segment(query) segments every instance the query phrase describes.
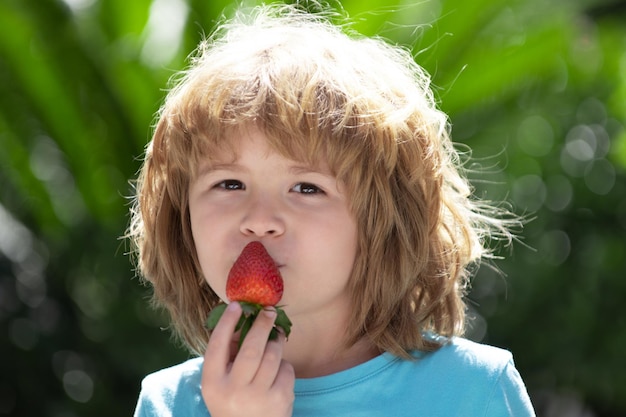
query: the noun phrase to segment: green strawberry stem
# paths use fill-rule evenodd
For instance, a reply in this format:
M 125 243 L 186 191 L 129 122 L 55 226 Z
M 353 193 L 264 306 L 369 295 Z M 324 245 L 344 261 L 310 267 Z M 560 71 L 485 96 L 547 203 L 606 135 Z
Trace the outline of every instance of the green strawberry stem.
M 242 308 L 242 314 L 236 327 L 236 331 L 240 331 L 239 348 L 243 342 L 254 321 L 258 315 L 265 307 L 259 304 L 240 301 L 239 303 Z M 280 306 L 275 306 L 277 314 L 274 326 L 270 333 L 268 340 L 277 340 L 280 329 L 288 337 L 290 333 L 292 324 L 284 311 Z M 213 330 L 216 326 L 224 312 L 228 304 L 221 303 L 211 310 L 206 322 L 206 326 L 209 330 Z

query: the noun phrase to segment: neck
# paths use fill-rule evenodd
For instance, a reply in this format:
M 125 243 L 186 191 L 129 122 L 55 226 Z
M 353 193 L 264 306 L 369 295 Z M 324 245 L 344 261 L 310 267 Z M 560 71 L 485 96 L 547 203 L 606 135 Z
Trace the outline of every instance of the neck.
M 293 331 L 285 346 L 284 359 L 292 364 L 297 378 L 312 378 L 331 374 L 348 369 L 365 362 L 379 355 L 379 351 L 366 337 L 349 347 L 345 347 L 345 330 L 340 326 L 329 326 L 329 322 L 317 323 L 311 322 L 294 324 Z

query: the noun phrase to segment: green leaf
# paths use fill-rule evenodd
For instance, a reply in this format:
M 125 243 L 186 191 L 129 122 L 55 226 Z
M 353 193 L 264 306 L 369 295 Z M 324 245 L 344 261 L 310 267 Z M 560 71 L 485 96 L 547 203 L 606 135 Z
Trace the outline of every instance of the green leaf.
M 224 312 L 227 306 L 226 304 L 220 304 L 211 310 L 206 322 L 206 327 L 209 329 L 213 330 L 216 326 Z
M 291 331 L 292 322 L 290 320 L 286 314 L 283 309 L 276 307 L 277 317 L 275 321 L 275 325 L 276 327 L 280 327 L 284 332 L 286 337 L 288 337 Z
M 263 307 L 262 306 L 258 304 L 241 301 L 239 301 L 239 303 L 242 309 L 243 313 L 243 315 L 249 316 L 250 315 L 257 315 L 259 312 Z
M 238 322 L 235 328 L 235 331 L 239 331 L 242 327 L 245 321 L 249 316 L 250 315 L 242 314 L 240 317 Z
M 246 317 L 241 328 L 241 332 L 239 341 L 238 345 L 238 348 L 241 348 L 241 346 L 254 321 L 256 319 L 256 315 L 254 315 Z
M 269 336 L 269 340 L 277 340 L 278 336 L 279 336 L 279 332 L 277 328 L 275 326 L 271 331 Z

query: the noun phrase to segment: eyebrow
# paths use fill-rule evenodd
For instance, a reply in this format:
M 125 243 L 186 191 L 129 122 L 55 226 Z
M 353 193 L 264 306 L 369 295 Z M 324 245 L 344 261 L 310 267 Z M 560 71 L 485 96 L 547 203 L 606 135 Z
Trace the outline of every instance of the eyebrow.
M 236 163 L 221 163 L 213 164 L 209 163 L 204 165 L 197 172 L 196 179 L 201 177 L 217 171 L 227 171 L 242 172 L 247 171 L 247 168 L 235 162 Z M 330 172 L 326 172 L 318 168 L 307 165 L 291 165 L 287 168 L 290 173 L 295 175 L 310 174 L 316 174 L 328 177 L 334 177 Z
M 229 170 L 236 170 L 234 171 L 244 170 L 243 166 L 240 165 L 236 163 L 220 163 L 218 164 L 213 164 L 208 167 L 207 171 Z
M 220 163 L 216 164 L 208 163 L 207 164 L 203 164 L 197 172 L 196 177 L 199 178 L 208 174 L 212 172 L 223 170 L 228 171 L 241 171 L 246 170 L 241 165 L 234 163 Z
M 295 174 L 309 174 L 309 173 L 322 175 L 332 177 L 332 175 L 328 172 L 326 172 L 319 168 L 307 165 L 293 165 L 288 168 L 288 169 L 290 173 Z

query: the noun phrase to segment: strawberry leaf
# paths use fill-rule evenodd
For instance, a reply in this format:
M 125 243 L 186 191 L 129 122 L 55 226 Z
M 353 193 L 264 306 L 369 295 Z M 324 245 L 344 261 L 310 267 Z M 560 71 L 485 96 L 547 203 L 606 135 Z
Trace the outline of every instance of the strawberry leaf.
M 275 322 L 275 326 L 282 328 L 286 337 L 288 337 L 291 331 L 292 322 L 290 320 L 282 308 L 276 308 L 277 316 Z
M 239 302 L 242 308 L 242 313 L 236 326 L 235 331 L 240 331 L 239 346 L 240 348 L 246 336 L 263 307 L 259 304 L 246 302 Z M 269 340 L 276 340 L 281 330 L 287 338 L 291 331 L 292 323 L 282 308 L 276 307 L 277 316 L 275 320 L 274 326 L 271 331 L 269 336 Z M 215 328 L 228 305 L 221 303 L 214 307 L 210 312 L 206 322 L 206 327 L 211 330 Z
M 239 301 L 239 305 L 240 304 L 242 309 L 243 315 L 247 316 L 252 315 L 256 315 L 262 308 L 262 306 L 258 304 L 246 302 L 244 301 Z
M 249 316 L 242 314 L 240 317 L 238 322 L 235 328 L 235 331 L 239 331 L 242 327 L 245 321 Z
M 226 304 L 218 304 L 217 306 L 212 309 L 207 319 L 206 323 L 206 327 L 211 330 L 213 330 L 216 326 L 224 312 L 227 306 Z
M 277 328 L 275 327 L 273 327 L 271 331 L 269 336 L 269 340 L 277 340 L 279 335 L 279 332 Z
M 245 318 L 241 327 L 240 340 L 239 338 L 238 348 L 241 348 L 241 346 L 254 321 L 256 317 L 256 315 L 252 315 Z

